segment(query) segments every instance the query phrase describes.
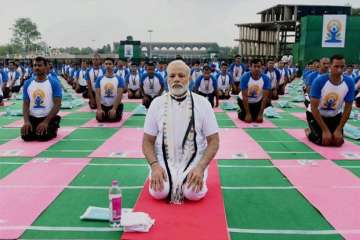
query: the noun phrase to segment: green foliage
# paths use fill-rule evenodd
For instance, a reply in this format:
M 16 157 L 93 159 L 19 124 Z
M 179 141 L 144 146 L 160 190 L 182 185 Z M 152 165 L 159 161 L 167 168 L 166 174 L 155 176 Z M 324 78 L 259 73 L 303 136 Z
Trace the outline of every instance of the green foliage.
M 30 18 L 17 18 L 12 28 L 13 34 L 11 41 L 12 45 L 16 47 L 15 51 L 21 52 L 23 51 L 28 52 L 35 49 L 32 48 L 36 46 L 36 42 L 41 39 L 41 35 L 39 31 L 37 29 L 37 25 L 33 22 L 32 22 Z

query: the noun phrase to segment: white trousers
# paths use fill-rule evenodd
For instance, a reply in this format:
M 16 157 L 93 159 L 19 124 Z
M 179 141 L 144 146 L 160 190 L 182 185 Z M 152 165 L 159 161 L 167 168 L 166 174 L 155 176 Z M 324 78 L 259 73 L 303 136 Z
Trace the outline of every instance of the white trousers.
M 187 184 L 184 184 L 183 188 L 183 192 L 184 196 L 187 200 L 193 201 L 197 201 L 203 198 L 206 194 L 208 190 L 206 183 L 207 175 L 207 171 L 205 171 L 204 176 L 203 182 L 203 186 L 201 190 L 199 192 L 193 191 L 192 187 L 189 188 Z M 149 192 L 152 197 L 156 199 L 160 200 L 164 199 L 169 195 L 170 187 L 169 181 L 165 181 L 167 182 L 164 182 L 164 187 L 162 191 L 156 191 L 149 186 Z M 151 183 L 151 178 L 149 175 L 149 177 Z

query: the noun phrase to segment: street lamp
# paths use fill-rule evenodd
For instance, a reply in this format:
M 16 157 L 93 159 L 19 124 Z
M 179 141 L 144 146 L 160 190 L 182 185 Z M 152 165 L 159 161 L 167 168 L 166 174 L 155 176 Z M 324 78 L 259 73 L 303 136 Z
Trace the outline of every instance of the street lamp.
M 154 30 L 149 29 L 151 30 L 148 30 L 149 36 L 149 56 L 150 60 L 152 56 L 152 52 L 151 39 L 151 35 L 153 31 Z

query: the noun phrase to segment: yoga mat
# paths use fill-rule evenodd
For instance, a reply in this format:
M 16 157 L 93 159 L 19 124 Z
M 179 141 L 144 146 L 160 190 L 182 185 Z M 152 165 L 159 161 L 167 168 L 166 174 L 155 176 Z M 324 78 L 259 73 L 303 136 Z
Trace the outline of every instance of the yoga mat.
M 284 130 L 300 141 L 304 143 L 312 149 L 327 159 L 333 160 L 337 160 L 348 159 L 346 160 L 360 159 L 360 146 L 358 146 L 350 142 L 345 140 L 345 143 L 340 147 L 331 147 L 319 146 L 309 141 L 305 134 L 304 130 L 302 129 L 286 129 Z
M 22 127 L 24 123 L 23 119 L 19 119 L 21 120 L 18 120 L 10 124 L 4 126 L 4 127 L 9 128 L 20 128 Z M 63 117 L 71 113 L 69 112 L 61 111 L 57 114 L 62 117 Z M 61 126 L 61 121 L 60 124 Z
M 359 189 L 350 189 L 345 187 L 360 186 L 360 179 L 356 177 L 346 170 L 341 168 L 331 161 L 317 161 L 312 164 L 304 164 L 300 162 L 288 160 L 288 161 L 281 160 L 283 161 L 272 160 L 273 164 L 279 168 L 280 170 L 297 189 L 303 194 L 306 199 L 312 203 L 336 230 L 356 230 L 360 229 L 360 193 Z M 354 239 L 359 239 L 359 234 L 342 233 L 345 239 L 350 240 Z M 292 168 L 281 166 L 286 162 L 286 165 L 301 166 Z
M 258 145 L 256 141 L 249 136 L 243 129 L 220 129 L 219 133 L 220 137 L 220 147 L 218 152 L 215 159 L 270 159 L 270 156 Z
M 121 158 L 144 158 L 142 151 L 142 147 L 143 131 L 142 129 L 122 128 L 117 132 L 109 139 L 92 153 L 89 157 L 100 157 Z
M 215 112 L 215 116 L 218 124 L 220 128 L 236 128 L 236 126 L 235 124 L 229 117 L 225 112 Z
M 295 112 L 291 113 L 291 114 L 299 119 L 304 121 L 307 122 L 306 113 L 304 112 Z
M 101 123 L 99 122 L 95 119 L 93 119 L 81 126 L 83 128 L 98 128 L 96 127 L 103 128 L 120 128 L 124 123 L 132 114 L 133 113 L 125 112 L 124 111 L 121 121 L 117 122 L 108 123 L 110 122 L 105 123 Z
M 91 159 L 41 159 L 37 158 L 25 164 L 2 180 L 0 182 L 0 215 L 2 220 L 0 224 L 0 239 L 17 239 L 21 236 L 25 229 L 6 229 L 6 227 L 17 226 L 30 226 L 36 219 L 56 198 L 63 190 L 83 168 Z M 67 165 L 62 163 L 79 163 L 75 165 Z M 45 187 L 50 185 L 52 187 Z
M 140 211 L 147 212 L 151 217 L 155 219 L 155 223 L 149 233 L 124 233 L 121 240 L 135 240 L 139 239 L 154 240 L 169 240 L 167 239 L 178 240 L 190 239 L 205 240 L 213 239 L 220 240 L 230 240 L 228 232 L 224 206 L 220 184 L 219 172 L 215 161 L 212 161 L 209 168 L 209 173 L 207 181 L 208 192 L 204 199 L 197 202 L 186 201 L 183 205 L 171 205 L 163 201 L 156 200 L 151 197 L 148 191 L 148 181 L 147 181 L 135 206 L 134 211 Z
M 246 123 L 238 119 L 238 113 L 236 112 L 226 112 L 226 113 L 232 120 L 238 128 L 276 128 L 276 126 L 268 120 L 264 118 L 263 121 L 263 123 Z
M 96 112 L 96 109 L 94 109 L 94 110 L 90 108 L 88 104 L 78 109 L 77 112 Z
M 216 112 L 225 112 L 220 108 L 217 107 L 213 109 L 215 113 Z
M 38 155 L 40 153 L 56 143 L 68 135 L 73 131 L 76 129 L 74 128 L 60 128 L 58 132 L 57 137 L 49 141 L 45 142 L 34 141 L 30 142 L 25 142 L 19 137 L 6 143 L 2 145 L 0 145 L 0 156 L 3 157 L 15 156 L 34 157 Z

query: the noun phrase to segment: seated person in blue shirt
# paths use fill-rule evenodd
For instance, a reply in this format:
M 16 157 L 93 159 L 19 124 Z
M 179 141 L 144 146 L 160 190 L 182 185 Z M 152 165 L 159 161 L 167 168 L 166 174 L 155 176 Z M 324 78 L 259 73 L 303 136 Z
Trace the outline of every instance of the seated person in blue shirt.
M 305 80 L 305 86 L 304 103 L 307 109 L 308 105 L 309 107 L 310 101 L 309 95 L 311 91 L 311 86 L 313 82 L 315 79 L 323 74 L 324 74 L 328 73 L 329 69 L 330 59 L 328 58 L 322 58 L 317 66 L 315 62 L 316 71 L 315 69 L 312 73 L 308 74 Z
M 231 75 L 228 72 L 227 67 L 228 69 L 228 64 L 225 62 L 224 61 L 221 65 L 221 72 L 219 72 L 215 78 L 216 78 L 218 88 L 217 93 L 217 97 L 222 100 L 231 98 L 230 97 L 230 94 L 231 88 L 233 84 L 233 80 Z
M 127 89 L 128 97 L 130 99 L 141 99 L 142 97 L 140 83 L 141 77 L 139 72 L 138 71 L 136 63 L 131 63 L 130 69 L 130 73 L 127 75 L 125 80 Z
M 334 55 L 330 60 L 330 73 L 321 76 L 315 79 L 313 83 L 312 83 L 310 96 L 311 98 L 311 102 L 306 113 L 309 128 L 305 129 L 306 135 L 310 141 L 316 144 L 326 146 L 340 146 L 344 143 L 343 128 L 350 115 L 354 98 L 354 81 L 348 77 L 342 75 L 345 68 L 345 60 L 343 56 L 339 55 Z
M 123 103 L 121 102 L 122 98 L 123 90 L 125 86 L 124 80 L 113 72 L 114 63 L 114 59 L 110 58 L 106 58 L 104 63 L 106 70 L 105 75 L 98 77 L 95 84 L 96 92 L 96 101 L 97 107 L 96 118 L 98 122 L 117 122 L 121 120 L 123 111 Z
M 155 63 L 153 62 L 149 62 L 147 63 L 146 72 L 141 77 L 140 85 L 141 87 L 141 91 L 143 98 L 143 105 L 148 109 L 150 105 L 153 100 L 154 99 L 162 94 L 165 85 L 164 80 L 161 75 L 155 72 Z
M 42 57 L 36 57 L 34 64 L 34 71 L 36 75 L 25 82 L 23 92 L 23 106 L 24 124 L 21 129 L 21 136 L 24 141 L 47 141 L 56 137 L 58 129 L 60 126 L 61 117 L 57 115 L 60 109 L 62 96 L 62 90 L 59 81 L 51 76 L 47 76 L 46 71 L 47 73 L 48 61 Z
M 248 123 L 255 122 L 259 123 L 263 122 L 263 113 L 265 108 L 270 105 L 270 101 L 269 97 L 271 89 L 271 84 L 270 80 L 266 74 L 262 74 L 262 62 L 258 59 L 253 59 L 251 62 L 250 71 L 244 74 L 241 79 L 241 92 L 238 98 L 238 103 L 240 110 L 238 113 L 238 117 L 239 119 Z
M 200 95 L 207 98 L 210 103 L 213 108 L 214 106 L 214 99 L 217 92 L 217 82 L 215 78 L 211 75 L 211 70 L 209 66 L 204 66 L 203 69 L 203 75 L 198 78 L 195 83 L 193 90 Z
M 270 80 L 271 84 L 270 99 L 274 100 L 278 100 L 279 99 L 278 92 L 279 83 L 281 76 L 281 75 L 278 69 L 275 68 L 275 64 L 273 60 L 269 60 L 267 64 L 267 68 L 264 70 L 264 74 L 267 75 Z

